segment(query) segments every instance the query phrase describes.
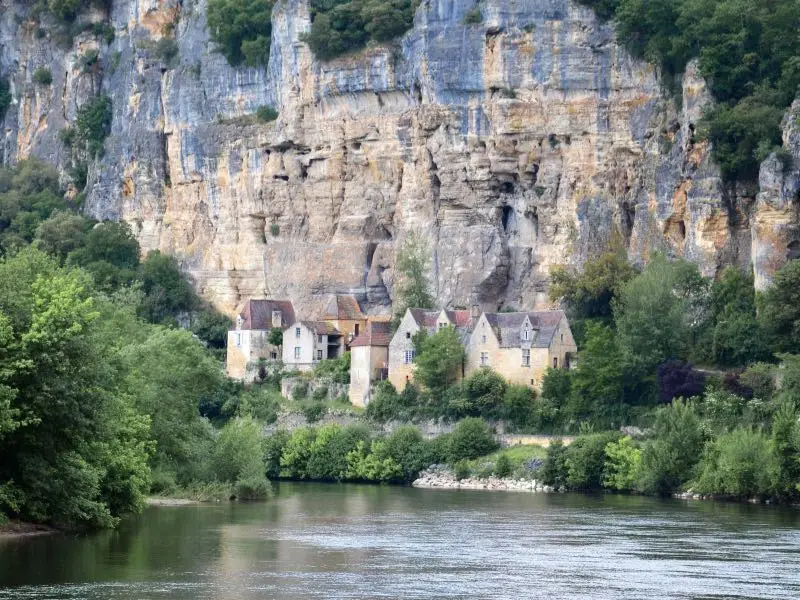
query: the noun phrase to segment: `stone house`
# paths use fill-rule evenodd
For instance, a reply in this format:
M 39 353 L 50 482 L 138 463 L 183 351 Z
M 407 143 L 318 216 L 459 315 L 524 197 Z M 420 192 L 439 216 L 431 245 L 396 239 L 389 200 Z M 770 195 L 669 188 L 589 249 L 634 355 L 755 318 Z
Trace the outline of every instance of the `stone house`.
M 413 338 L 416 333 L 423 329 L 431 334 L 447 326 L 455 327 L 462 341 L 466 346 L 473 323 L 473 312 L 466 310 L 440 310 L 408 309 L 402 319 L 389 345 L 389 380 L 398 391 L 402 391 L 408 383 L 413 380 L 415 352 Z
M 254 380 L 257 374 L 257 366 L 260 360 L 275 361 L 280 358 L 279 348 L 268 343 L 269 335 L 273 328 L 285 329 L 296 320 L 293 305 L 289 300 L 251 299 L 244 303 L 235 320 L 235 328 L 228 332 L 226 360 L 226 372 L 231 378 L 250 381 Z
M 483 313 L 476 322 L 467 347 L 467 373 L 488 366 L 511 383 L 525 385 L 540 391 L 543 377 L 548 367 L 557 368 L 570 368 L 573 356 L 578 352 L 566 315 L 560 310 L 546 311 L 503 313 Z
M 343 351 L 342 346 L 342 334 L 330 324 L 324 321 L 297 321 L 283 331 L 283 349 L 282 356 L 285 367 L 290 370 L 309 371 L 320 361 L 339 357 Z
M 350 350 L 350 343 L 361 333 L 365 330 L 368 322 L 368 317 L 363 313 L 359 304 L 355 297 L 351 295 L 333 295 L 326 306 L 322 320 L 330 324 L 341 333 L 345 351 Z
M 391 340 L 391 323 L 387 321 L 369 321 L 366 330 L 351 341 L 351 356 L 349 398 L 353 405 L 363 407 L 369 403 L 371 388 L 374 382 L 388 378 L 389 344 Z

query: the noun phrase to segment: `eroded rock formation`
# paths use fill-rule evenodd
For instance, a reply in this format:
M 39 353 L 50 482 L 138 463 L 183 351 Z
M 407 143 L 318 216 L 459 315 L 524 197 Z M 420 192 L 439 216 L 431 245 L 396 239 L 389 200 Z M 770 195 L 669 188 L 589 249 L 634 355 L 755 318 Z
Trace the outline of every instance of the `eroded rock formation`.
M 633 260 L 644 261 L 655 249 L 691 259 L 709 276 L 730 262 L 752 267 L 761 286 L 784 261 L 800 254 L 797 208 L 800 185 L 800 104 L 786 120 L 785 144 L 795 161 L 787 166 L 774 156 L 763 163 L 759 190 L 724 185 L 704 143 L 695 142 L 693 132 L 708 93 L 692 67 L 684 78 L 680 104 L 662 91 L 652 66 L 631 58 L 615 41 L 612 27 L 597 20 L 591 10 L 563 0 L 485 0 L 482 24 L 463 24 L 475 0 L 427 0 L 417 9 L 414 28 L 394 44 L 323 63 L 315 60 L 300 36 L 310 27 L 306 0 L 282 0 L 275 6 L 269 68 L 230 68 L 208 39 L 204 0 L 114 0 L 110 14 L 87 15 L 92 20 L 108 19 L 117 34 L 109 46 L 84 32 L 65 49 L 50 35 L 40 36 L 23 3 L 0 0 L 0 73 L 9 73 L 17 101 L 6 115 L 2 152 L 6 163 L 34 154 L 64 166 L 68 157 L 57 135 L 92 94 L 106 93 L 113 101 L 113 122 L 103 158 L 90 166 L 86 210 L 95 217 L 130 221 L 145 250 L 156 248 L 175 254 L 205 296 L 229 312 L 248 296 L 288 297 L 305 313 L 320 307 L 326 292 L 352 292 L 363 297 L 375 311 L 388 310 L 392 295 L 394 254 L 409 231 L 423 231 L 432 251 L 431 279 L 441 304 L 466 305 L 476 298 L 487 307 L 506 305 L 528 308 L 545 302 L 550 265 L 578 264 L 612 244 L 624 244 Z M 175 66 L 162 63 L 153 51 L 154 40 L 173 35 L 180 51 Z M 100 50 L 100 69 L 79 68 L 78 55 L 91 47 Z M 280 116 L 274 123 L 258 123 L 252 116 L 260 105 L 276 106 Z M 52 69 L 52 86 L 34 86 L 30 76 L 39 65 Z

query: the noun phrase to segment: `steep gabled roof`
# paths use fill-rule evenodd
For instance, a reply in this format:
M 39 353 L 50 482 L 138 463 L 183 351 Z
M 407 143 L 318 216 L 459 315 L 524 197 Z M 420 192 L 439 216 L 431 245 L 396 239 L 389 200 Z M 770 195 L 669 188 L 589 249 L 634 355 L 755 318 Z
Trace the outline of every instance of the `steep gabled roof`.
M 383 347 L 388 347 L 392 337 L 391 330 L 391 323 L 384 321 L 370 321 L 367 325 L 366 331 L 362 333 L 353 340 L 350 345 L 352 347 L 364 346 Z
M 245 303 L 239 315 L 243 321 L 241 329 L 246 330 L 265 330 L 272 329 L 272 314 L 274 310 L 281 311 L 281 326 L 284 330 L 295 321 L 295 316 L 292 302 L 287 300 L 257 299 L 249 299 Z
M 362 320 L 366 318 L 358 302 L 354 296 L 350 295 L 333 295 L 326 307 L 323 318 L 329 320 Z
M 564 312 L 560 310 L 549 311 L 520 312 L 510 313 L 484 313 L 489 324 L 493 330 L 501 348 L 507 348 L 520 347 L 522 342 L 520 332 L 526 317 L 529 319 L 535 332 L 532 343 L 533 348 L 549 348 L 552 342 L 559 323 L 564 316 Z
M 414 308 L 409 310 L 416 323 L 420 328 L 435 329 L 437 325 L 438 320 L 441 310 L 431 310 Z M 465 330 L 471 331 L 473 324 L 470 310 L 446 310 L 444 311 L 449 321 L 455 328 Z

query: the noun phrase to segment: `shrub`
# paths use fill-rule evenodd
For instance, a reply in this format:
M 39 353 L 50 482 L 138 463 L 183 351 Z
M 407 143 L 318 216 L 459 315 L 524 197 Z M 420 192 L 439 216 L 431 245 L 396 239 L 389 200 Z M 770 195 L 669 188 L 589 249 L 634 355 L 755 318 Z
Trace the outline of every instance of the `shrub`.
M 62 21 L 73 21 L 76 17 L 83 6 L 83 0 L 48 0 L 47 6 L 53 15 Z
M 775 366 L 767 363 L 755 363 L 747 368 L 740 377 L 740 382 L 751 390 L 754 397 L 767 401 L 771 400 L 775 391 Z
M 306 419 L 308 423 L 315 423 L 322 419 L 327 411 L 325 404 L 318 401 L 316 401 L 309 404 L 302 409 L 302 413 Z
M 605 457 L 604 473 L 602 483 L 603 487 L 622 491 L 636 489 L 641 473 L 641 462 L 642 452 L 629 435 L 617 441 L 610 441 L 605 448 Z
M 356 480 L 380 482 L 398 481 L 402 479 L 402 468 L 385 452 L 385 442 L 380 440 L 374 440 L 368 450 L 365 442 L 359 441 L 355 449 L 348 454 L 348 468 L 346 477 L 351 480 Z
M 262 444 L 263 436 L 261 426 L 250 417 L 236 417 L 225 425 L 218 437 L 211 463 L 213 472 L 218 480 L 235 484 L 236 496 L 242 499 L 253 499 L 266 497 L 269 487 L 265 474 L 265 468 Z
M 383 449 L 386 455 L 399 465 L 403 481 L 410 482 L 417 478 L 419 472 L 436 462 L 437 458 L 430 444 L 425 441 L 417 428 L 406 425 L 398 428 L 386 438 Z
M 351 356 L 349 352 L 345 352 L 342 356 L 332 359 L 321 361 L 314 367 L 314 373 L 316 377 L 328 378 L 335 383 L 346 384 L 350 383 L 350 364 Z
M 217 45 L 217 50 L 223 54 L 233 67 L 243 63 L 252 67 L 267 64 L 271 37 L 271 15 L 273 3 L 271 0 L 209 0 L 207 11 L 208 29 L 212 39 Z
M 312 399 L 316 401 L 322 401 L 328 398 L 328 391 L 329 391 L 327 386 L 320 386 L 315 389 L 312 393 Z
M 291 395 L 293 400 L 298 401 L 306 398 L 308 393 L 308 385 L 306 381 L 297 382 L 292 390 Z
M 567 448 L 560 439 L 552 441 L 548 446 L 545 460 L 541 472 L 542 480 L 544 484 L 559 489 L 567 486 L 568 473 L 567 458 L 566 454 Z
M 357 448 L 359 443 L 368 444 L 370 436 L 368 430 L 362 426 L 354 426 L 342 427 L 336 424 L 330 424 L 319 428 L 312 444 L 307 464 L 307 477 L 315 480 L 338 481 L 346 478 L 349 464 L 347 456 Z
M 75 131 L 74 138 L 76 142 L 80 142 L 92 158 L 102 153 L 104 140 L 110 131 L 112 112 L 111 100 L 106 96 L 98 96 L 84 104 L 78 111 L 74 127 Z
M 99 54 L 97 50 L 93 49 L 89 49 L 78 57 L 78 63 L 81 69 L 85 73 L 87 73 L 94 69 L 98 64 Z
M 8 108 L 11 105 L 12 97 L 8 80 L 4 78 L 0 78 L 0 120 L 4 119 Z
M 307 467 L 309 459 L 311 455 L 313 443 L 316 437 L 316 430 L 309 427 L 303 427 L 293 431 L 283 448 L 280 460 L 280 473 L 281 477 L 287 477 L 297 479 L 303 479 L 307 477 Z
M 52 82 L 52 74 L 50 70 L 44 67 L 40 67 L 35 70 L 32 76 L 33 82 L 40 85 L 44 85 L 49 86 Z
M 453 467 L 453 474 L 456 480 L 460 481 L 467 478 L 471 476 L 472 473 L 470 465 L 468 460 L 463 459 L 456 462 Z
M 259 122 L 268 122 L 275 121 L 278 117 L 278 112 L 271 106 L 259 106 L 256 112 L 256 116 Z
M 284 449 L 288 442 L 291 434 L 285 430 L 280 429 L 264 440 L 263 447 L 266 475 L 270 478 L 278 478 L 281 474 L 281 459 Z
M 578 437 L 567 449 L 566 456 L 566 462 L 568 471 L 567 486 L 572 489 L 587 490 L 600 490 L 604 479 L 606 459 L 606 445 L 619 439 L 619 434 L 611 432 Z
M 477 4 L 467 12 L 464 17 L 463 21 L 465 25 L 476 25 L 482 23 L 483 19 L 482 12 L 479 4 Z
M 495 450 L 498 446 L 486 422 L 478 418 L 468 418 L 459 422 L 450 436 L 448 449 L 450 461 L 454 463 L 462 459 L 473 459 L 490 453 Z
M 192 322 L 191 331 L 211 347 L 220 349 L 225 348 L 228 331 L 231 327 L 232 323 L 230 319 L 225 315 L 214 309 L 209 307 L 199 312 Z
M 64 145 L 68 147 L 72 147 L 75 141 L 75 137 L 76 133 L 74 128 L 70 127 L 65 127 L 59 131 L 59 139 Z
M 534 390 L 526 386 L 520 385 L 508 385 L 504 394 L 501 411 L 501 417 L 505 420 L 506 424 L 519 429 L 531 424 L 536 408 L 536 398 Z
M 405 414 L 405 407 L 402 405 L 400 395 L 398 395 L 394 387 L 387 379 L 376 384 L 370 401 L 366 407 L 365 415 L 369 420 L 380 423 L 384 423 L 393 420 L 400 420 Z
M 700 467 L 700 475 L 693 487 L 697 492 L 745 498 L 769 496 L 775 492 L 779 469 L 776 456 L 769 438 L 762 432 L 738 427 L 730 433 L 721 436 L 707 446 Z
M 501 454 L 497 459 L 494 466 L 494 474 L 496 477 L 503 478 L 507 477 L 511 474 L 512 470 L 512 466 L 510 460 L 505 454 Z
M 657 374 L 659 385 L 659 395 L 662 403 L 669 403 L 675 398 L 690 398 L 703 395 L 705 387 L 705 375 L 693 369 L 691 364 L 677 360 L 669 360 L 658 367 Z
M 177 41 L 171 38 L 165 37 L 158 40 L 153 47 L 153 55 L 161 62 L 169 67 L 173 67 L 175 64 L 179 54 L 179 47 Z
M 645 492 L 659 494 L 668 494 L 680 489 L 685 482 L 692 478 L 695 467 L 701 455 L 704 443 L 700 421 L 693 405 L 682 401 L 675 401 L 669 406 L 661 408 L 657 413 L 653 437 L 645 444 L 642 454 L 642 487 Z

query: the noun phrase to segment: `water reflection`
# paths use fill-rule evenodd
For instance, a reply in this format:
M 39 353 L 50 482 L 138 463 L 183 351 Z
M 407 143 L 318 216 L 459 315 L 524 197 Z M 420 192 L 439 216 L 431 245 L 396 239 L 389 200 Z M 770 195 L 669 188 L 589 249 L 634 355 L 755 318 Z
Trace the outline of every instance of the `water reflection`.
M 63 536 L 0 541 L 0 598 L 172 599 L 339 598 L 789 598 L 800 597 L 800 511 L 773 507 L 676 501 L 634 497 L 427 491 L 403 488 L 282 483 L 274 500 L 264 503 L 151 508 L 140 517 L 126 521 L 118 531 L 86 536 Z

